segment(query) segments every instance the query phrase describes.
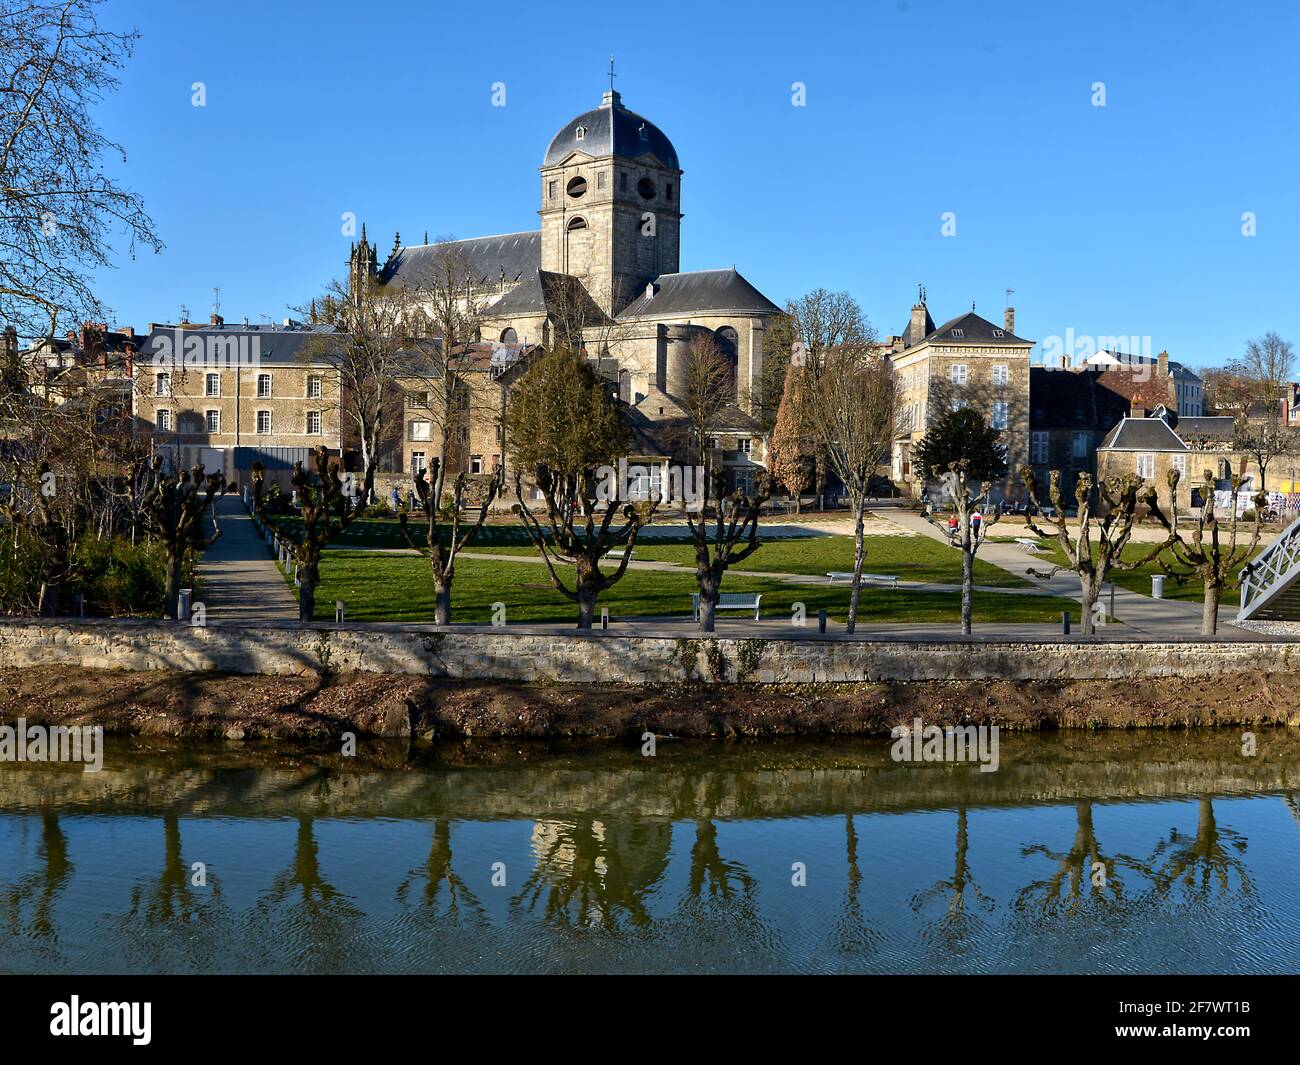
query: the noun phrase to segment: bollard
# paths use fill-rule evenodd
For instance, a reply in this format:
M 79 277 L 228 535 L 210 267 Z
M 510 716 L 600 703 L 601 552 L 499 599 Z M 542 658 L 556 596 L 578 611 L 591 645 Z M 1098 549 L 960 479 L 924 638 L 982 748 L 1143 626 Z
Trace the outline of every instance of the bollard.
M 1071 619 L 1069 611 L 1062 611 L 1062 631 L 1063 635 L 1069 635 L 1071 630 Z
M 191 609 L 192 589 L 180 589 L 178 595 L 177 616 L 177 620 L 182 622 L 189 621 L 191 616 Z
M 344 601 L 339 600 L 335 602 L 335 624 L 341 624 L 344 620 Z
M 602 630 L 608 630 L 610 618 L 608 607 L 601 607 L 601 626 Z
M 819 633 L 824 634 L 827 630 L 827 612 L 824 608 L 818 611 L 818 619 Z

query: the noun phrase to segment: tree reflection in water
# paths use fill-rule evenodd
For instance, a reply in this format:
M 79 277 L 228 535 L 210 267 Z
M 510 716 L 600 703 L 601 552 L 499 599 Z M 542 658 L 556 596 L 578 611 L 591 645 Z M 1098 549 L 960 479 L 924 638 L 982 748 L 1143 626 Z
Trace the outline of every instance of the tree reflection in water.
M 453 868 L 451 841 L 451 824 L 446 818 L 434 821 L 434 831 L 428 858 L 423 868 L 411 871 L 399 886 L 396 893 L 399 901 L 407 902 L 412 884 L 418 879 L 423 879 L 424 885 L 421 893 L 421 907 L 428 912 L 436 912 L 440 896 L 445 883 L 447 901 L 445 915 L 456 920 L 461 916 L 462 901 L 475 919 L 486 921 L 486 916 L 483 905 Z
M 1235 830 L 1218 826 L 1210 796 L 1198 799 L 1198 822 L 1195 836 L 1184 836 L 1174 827 L 1168 837 L 1158 843 L 1145 870 L 1154 882 L 1159 895 L 1167 895 L 1180 886 L 1190 900 L 1203 902 L 1236 892 L 1247 898 L 1254 891 L 1244 862 L 1231 852 L 1243 855 L 1247 848 L 1247 839 Z
M 163 818 L 164 852 L 162 868 L 150 887 L 138 884 L 132 888 L 128 919 L 144 918 L 145 923 L 152 926 L 189 923 L 203 917 L 207 900 L 220 900 L 220 886 L 212 870 L 206 870 L 207 888 L 196 888 L 191 884 L 192 870 L 183 859 L 179 816 L 169 811 Z
M 52 915 L 54 902 L 71 877 L 73 866 L 68 855 L 68 844 L 57 814 L 48 812 L 40 815 L 41 839 L 37 853 L 44 867 L 21 878 L 10 888 L 0 893 L 0 905 L 3 909 L 6 928 L 11 936 L 23 935 L 57 944 L 56 923 Z M 24 913 L 30 902 L 30 918 L 25 918 Z
M 949 949 L 956 950 L 962 947 L 983 922 L 967 908 L 968 901 L 987 911 L 993 909 L 994 901 L 983 893 L 974 879 L 968 859 L 969 839 L 967 809 L 961 805 L 957 810 L 954 868 L 953 876 L 939 881 L 929 888 L 914 895 L 911 900 L 911 908 L 919 913 L 924 911 L 933 901 L 946 895 L 950 896 L 945 911 L 935 924 L 935 931 L 940 942 Z
M 1070 916 L 1078 913 L 1087 906 L 1096 904 L 1117 910 L 1123 900 L 1124 886 L 1119 873 L 1121 866 L 1140 868 L 1139 864 L 1124 855 L 1108 859 L 1101 850 L 1095 831 L 1092 802 L 1075 803 L 1076 831 L 1070 848 L 1063 852 L 1054 851 L 1042 843 L 1021 848 L 1022 856 L 1040 855 L 1057 863 L 1057 870 L 1048 878 L 1031 882 L 1018 893 L 1015 904 L 1018 909 L 1040 909 L 1045 915 Z
M 834 949 L 844 954 L 859 955 L 874 949 L 880 938 L 878 933 L 869 927 L 863 915 L 861 901 L 861 885 L 862 877 L 858 856 L 858 837 L 853 815 L 845 814 L 845 834 L 847 881 L 844 901 L 840 913 L 831 933 L 831 941 Z
M 584 817 L 571 820 L 540 820 L 535 822 L 532 839 L 534 868 L 511 904 L 513 909 L 540 910 L 545 922 L 561 926 L 617 929 L 626 924 L 643 927 L 652 923 L 645 901 L 665 872 L 672 827 L 667 821 L 604 822 Z

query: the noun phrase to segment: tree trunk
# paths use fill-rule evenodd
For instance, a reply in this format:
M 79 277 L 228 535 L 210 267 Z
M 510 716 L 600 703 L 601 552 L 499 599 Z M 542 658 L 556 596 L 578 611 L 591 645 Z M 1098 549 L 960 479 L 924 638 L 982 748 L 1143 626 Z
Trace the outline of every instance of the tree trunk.
M 435 571 L 434 579 L 436 599 L 435 612 L 435 623 L 440 626 L 450 625 L 451 613 L 451 579 Z
M 969 531 L 963 541 L 962 556 L 962 597 L 961 614 L 962 634 L 968 636 L 972 634 L 973 590 L 973 566 L 974 556 L 971 546 Z
M 1081 573 L 1080 577 L 1081 585 L 1081 614 L 1080 630 L 1083 636 L 1095 636 L 1094 612 L 1101 586 L 1099 581 Z
M 176 620 L 178 616 L 178 597 L 181 580 L 182 558 L 182 553 L 178 546 L 167 544 L 166 549 L 165 576 L 165 593 L 164 618 L 171 620 Z
M 576 558 L 576 590 L 579 614 L 577 627 L 581 630 L 590 630 L 592 626 L 596 600 L 599 593 L 600 578 L 597 563 L 584 554 Z
M 854 538 L 854 566 L 847 627 L 846 631 L 851 635 L 855 632 L 860 599 L 861 577 L 865 557 L 864 542 L 864 522 L 865 498 L 859 498 L 855 503 L 856 516 Z
M 57 581 L 49 580 L 43 580 L 40 586 L 38 598 L 38 614 L 43 617 L 50 617 L 57 616 L 58 612 L 60 585 Z
M 714 574 L 707 572 L 697 572 L 697 580 L 699 591 L 699 602 L 698 629 L 702 632 L 715 632 L 716 606 L 719 596 L 719 582 Z
M 579 614 L 577 626 L 578 630 L 588 630 L 592 629 L 596 596 L 596 592 L 588 586 L 580 584 L 577 590 Z
M 1202 635 L 1211 636 L 1217 634 L 1217 621 L 1221 590 L 1218 586 L 1206 584 L 1204 598 L 1202 622 Z
M 299 565 L 298 574 L 300 580 L 299 595 L 299 617 L 300 623 L 311 623 L 314 619 L 316 596 L 316 591 L 319 581 L 319 551 L 309 556 L 307 563 Z

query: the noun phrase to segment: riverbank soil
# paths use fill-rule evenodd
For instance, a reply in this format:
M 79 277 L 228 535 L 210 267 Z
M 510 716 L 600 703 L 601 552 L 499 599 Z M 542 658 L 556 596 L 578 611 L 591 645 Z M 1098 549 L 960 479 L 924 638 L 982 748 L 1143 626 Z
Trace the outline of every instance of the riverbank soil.
M 1214 678 L 1167 678 L 1135 684 L 1115 681 L 1039 682 L 901 682 L 841 685 L 667 685 L 654 687 L 607 685 L 532 685 L 497 682 L 460 682 L 406 675 L 362 674 L 304 677 L 113 671 L 44 667 L 0 670 L 0 723 L 98 725 L 115 735 L 325 740 L 347 733 L 435 740 L 472 736 L 527 739 L 612 738 L 651 733 L 686 737 L 878 735 L 918 717 L 928 724 L 996 724 L 1008 729 L 1105 728 L 1300 725 L 1300 674 L 1239 674 Z

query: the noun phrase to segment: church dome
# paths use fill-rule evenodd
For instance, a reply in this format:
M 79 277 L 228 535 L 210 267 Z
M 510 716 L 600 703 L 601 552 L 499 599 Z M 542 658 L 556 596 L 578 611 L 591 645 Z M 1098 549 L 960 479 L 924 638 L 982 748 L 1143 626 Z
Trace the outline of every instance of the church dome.
M 650 154 L 669 170 L 679 170 L 677 154 L 671 142 L 661 130 L 647 120 L 622 106 L 619 93 L 611 90 L 605 93 L 600 107 L 578 116 L 565 125 L 553 139 L 545 153 L 543 168 L 559 164 L 575 150 L 597 158 L 612 156 L 634 159 Z

